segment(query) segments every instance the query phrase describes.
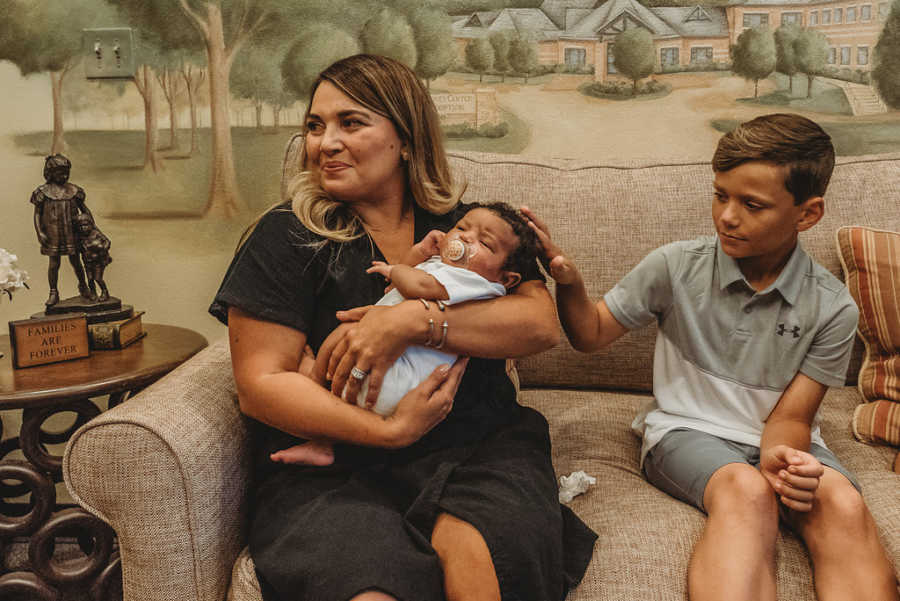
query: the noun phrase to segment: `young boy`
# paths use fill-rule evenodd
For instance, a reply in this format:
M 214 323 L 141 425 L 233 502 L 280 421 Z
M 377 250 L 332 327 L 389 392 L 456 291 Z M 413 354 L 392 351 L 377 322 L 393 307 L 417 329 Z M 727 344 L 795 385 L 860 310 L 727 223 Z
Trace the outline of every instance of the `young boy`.
M 551 240 L 547 227 L 527 208 L 523 208 L 545 249 L 545 266 L 556 281 L 560 320 L 573 346 L 584 353 L 599 349 L 631 330 L 657 320 L 659 329 L 654 361 L 654 400 L 632 425 L 643 437 L 642 465 L 650 483 L 707 513 L 709 519 L 689 565 L 688 590 L 691 600 L 775 600 L 775 552 L 779 515 L 804 539 L 813 561 L 818 600 L 897 601 L 897 582 L 854 478 L 824 445 L 815 417 L 828 386 L 843 386 L 859 312 L 844 285 L 802 251 L 797 234 L 814 226 L 824 214 L 824 195 L 835 160 L 829 136 L 814 122 L 796 115 L 774 114 L 748 121 L 721 138 L 712 161 L 714 173 L 712 215 L 717 236 L 669 244 L 652 252 L 596 304 L 589 300 L 578 268 Z
M 395 305 L 406 299 L 415 298 L 447 305 L 473 300 L 486 299 L 504 295 L 521 281 L 521 273 L 530 271 L 529 265 L 536 266 L 539 248 L 536 236 L 527 225 L 527 221 L 506 203 L 474 204 L 467 205 L 468 210 L 449 232 L 432 231 L 420 242 L 414 245 L 401 264 L 392 265 L 376 260 L 366 273 L 378 273 L 387 279 L 392 287 L 376 305 Z M 425 346 L 414 346 L 407 349 L 385 374 L 377 400 L 371 409 L 383 416 L 391 415 L 400 399 L 425 379 L 441 364 L 453 365 L 458 356 L 441 351 L 446 334 L 446 326 L 432 321 L 432 329 Z M 331 444 L 320 441 L 312 441 L 273 453 L 271 459 L 278 462 L 326 465 L 334 461 Z M 310 352 L 305 353 L 300 368 L 301 373 L 311 374 L 315 359 Z M 368 381 L 364 372 L 358 375 L 364 379 L 356 403 L 364 408 Z
M 111 244 L 109 239 L 99 230 L 90 214 L 86 213 L 80 213 L 74 218 L 79 250 L 85 270 L 91 300 L 105 301 L 109 299 L 109 292 L 103 276 L 106 266 L 112 262 L 109 252 Z M 99 285 L 100 294 L 98 298 L 96 290 Z

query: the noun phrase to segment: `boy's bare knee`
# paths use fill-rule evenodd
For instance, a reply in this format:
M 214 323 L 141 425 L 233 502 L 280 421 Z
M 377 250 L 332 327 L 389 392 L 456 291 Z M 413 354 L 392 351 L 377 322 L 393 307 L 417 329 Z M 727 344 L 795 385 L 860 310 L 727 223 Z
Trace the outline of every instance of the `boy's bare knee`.
M 831 531 L 844 533 L 848 536 L 857 537 L 863 534 L 871 522 L 868 516 L 868 510 L 861 495 L 853 485 L 842 476 L 836 474 L 831 478 L 823 478 L 819 488 L 816 492 L 813 509 L 809 514 L 798 516 L 812 529 L 825 528 Z
M 829 519 L 844 522 L 855 522 L 864 518 L 867 510 L 863 499 L 860 493 L 849 483 L 828 487 L 817 498 L 822 503 L 823 510 L 827 512 Z
M 765 520 L 777 520 L 777 502 L 773 490 L 767 481 L 757 469 L 747 464 L 733 463 L 724 466 L 716 471 L 710 479 L 704 494 L 704 503 L 708 514 L 723 512 L 733 516 L 756 517 Z

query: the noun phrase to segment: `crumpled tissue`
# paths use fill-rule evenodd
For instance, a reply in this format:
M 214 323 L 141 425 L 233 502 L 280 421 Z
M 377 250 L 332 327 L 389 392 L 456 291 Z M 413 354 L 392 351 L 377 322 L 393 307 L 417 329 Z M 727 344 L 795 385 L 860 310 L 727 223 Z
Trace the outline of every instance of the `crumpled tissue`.
M 570 502 L 574 497 L 586 492 L 589 486 L 596 484 L 596 478 L 588 475 L 583 471 L 576 471 L 567 476 L 563 476 L 559 478 L 560 487 L 559 494 L 559 502 L 565 504 Z

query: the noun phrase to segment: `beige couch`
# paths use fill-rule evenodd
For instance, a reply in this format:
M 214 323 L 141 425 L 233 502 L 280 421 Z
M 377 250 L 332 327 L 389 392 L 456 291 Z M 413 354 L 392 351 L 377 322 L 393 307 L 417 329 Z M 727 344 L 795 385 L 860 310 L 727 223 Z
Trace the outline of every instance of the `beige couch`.
M 236 401 L 227 344 L 223 338 L 135 398 L 88 423 L 73 436 L 64 459 L 64 477 L 74 497 L 89 510 L 110 523 L 119 535 L 127 601 L 259 599 L 259 593 L 244 545 L 245 489 L 248 478 L 247 430 Z M 653 328 L 629 334 L 606 351 L 590 356 L 576 354 L 564 341 L 548 352 L 520 361 L 521 402 L 541 409 L 551 424 L 554 463 L 559 476 L 580 469 L 598 478 L 598 484 L 572 502 L 572 507 L 600 536 L 584 581 L 568 598 L 575 600 L 685 600 L 685 575 L 690 552 L 704 525 L 703 514 L 648 485 L 638 468 L 639 440 L 628 428 L 633 416 L 650 393 Z M 529 205 L 547 220 L 557 241 L 577 258 L 595 299 L 607 290 L 650 250 L 666 242 L 710 233 L 711 171 L 707 164 L 603 167 L 586 162 L 522 160 L 505 156 L 465 153 L 452 156 L 455 173 L 470 183 L 465 199 Z M 840 159 L 828 194 L 826 218 L 802 238 L 809 253 L 837 275 L 841 272 L 833 238 L 839 225 L 860 224 L 900 231 L 900 155 Z M 900 477 L 890 471 L 895 450 L 863 445 L 853 439 L 849 426 L 852 409 L 861 400 L 854 387 L 830 390 L 823 404 L 823 434 L 830 447 L 858 477 L 891 558 L 900 567 Z M 778 598 L 793 601 L 813 600 L 811 572 L 804 546 L 786 529 L 778 539 Z M 858 370 L 860 344 L 851 370 Z

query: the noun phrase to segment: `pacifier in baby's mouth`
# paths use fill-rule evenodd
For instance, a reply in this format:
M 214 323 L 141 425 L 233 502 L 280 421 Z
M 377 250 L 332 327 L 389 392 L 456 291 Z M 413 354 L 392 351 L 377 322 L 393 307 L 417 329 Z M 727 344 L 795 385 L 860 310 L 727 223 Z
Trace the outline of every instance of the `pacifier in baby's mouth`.
M 476 245 L 466 243 L 458 234 L 453 234 L 445 240 L 442 253 L 442 258 L 446 261 L 459 266 L 465 267 L 477 251 Z

